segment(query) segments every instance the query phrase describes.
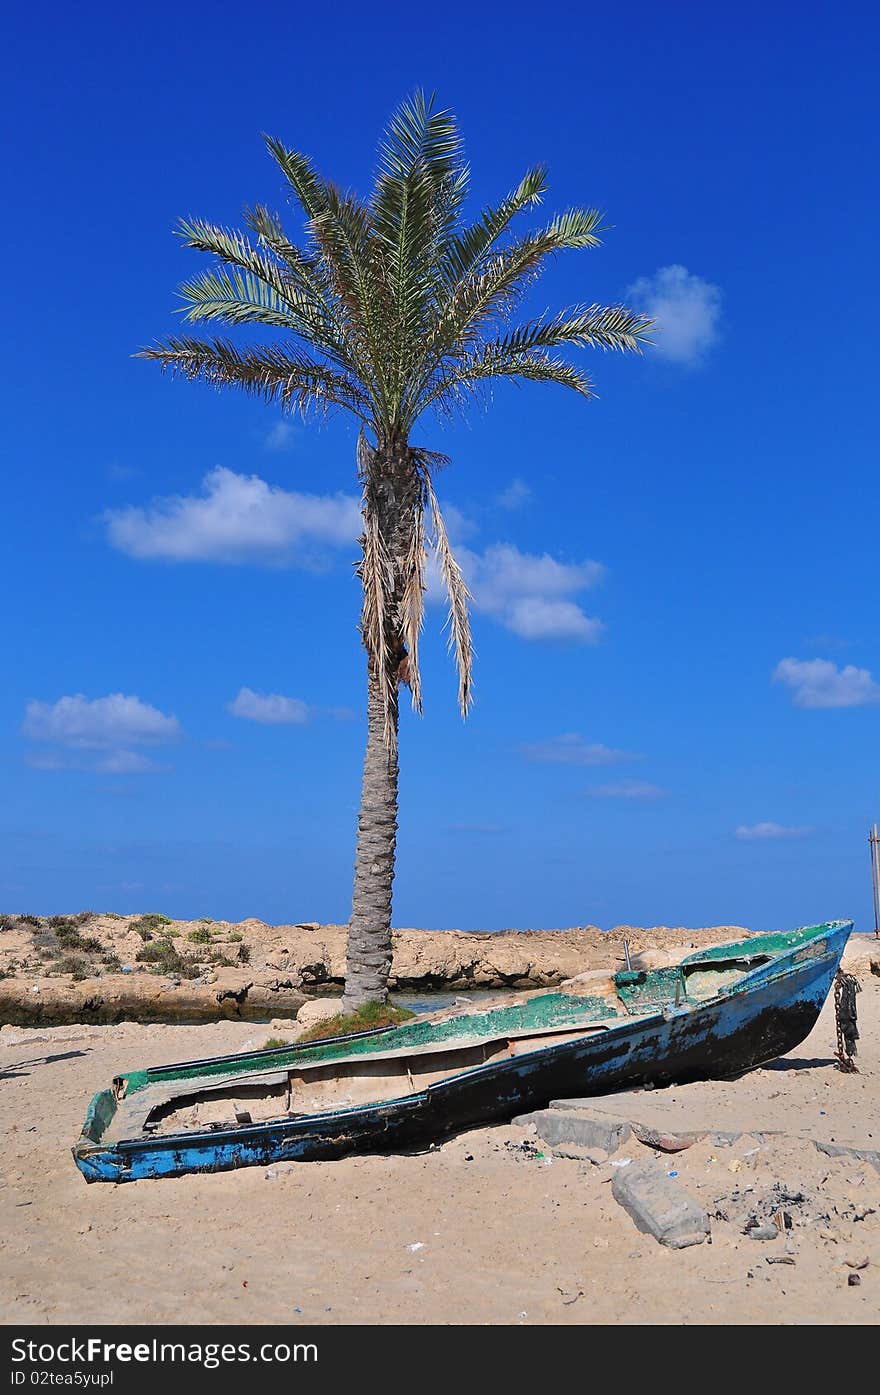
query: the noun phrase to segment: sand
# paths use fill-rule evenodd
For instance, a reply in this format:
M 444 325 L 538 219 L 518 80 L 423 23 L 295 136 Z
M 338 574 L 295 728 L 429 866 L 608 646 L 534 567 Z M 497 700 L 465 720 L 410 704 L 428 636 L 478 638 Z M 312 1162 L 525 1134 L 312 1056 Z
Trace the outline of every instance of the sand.
M 235 1021 L 188 1027 L 124 1025 L 4 1031 L 0 1040 L 0 1122 L 4 1136 L 0 1190 L 0 1319 L 7 1323 L 491 1323 L 875 1323 L 880 1309 L 880 1175 L 868 1162 L 819 1154 L 812 1138 L 880 1150 L 880 981 L 865 975 L 860 1000 L 861 1074 L 846 1076 L 834 1069 L 834 1021 L 829 1004 L 809 1039 L 787 1058 L 732 1082 L 703 1083 L 634 1096 L 646 1108 L 724 1129 L 783 1130 L 783 1137 L 748 1137 L 724 1148 L 707 1140 L 662 1160 L 712 1215 L 712 1241 L 681 1251 L 668 1251 L 640 1232 L 611 1196 L 612 1163 L 653 1154 L 634 1140 L 602 1165 L 559 1158 L 521 1127 L 507 1125 L 467 1132 L 424 1154 L 286 1165 L 170 1180 L 87 1186 L 69 1156 L 91 1094 L 122 1068 L 231 1051 L 262 1043 L 266 1029 Z M 750 1215 L 762 1216 L 779 1203 L 792 1215 L 787 1238 L 761 1242 L 742 1234 Z M 796 1262 L 767 1264 L 782 1255 Z

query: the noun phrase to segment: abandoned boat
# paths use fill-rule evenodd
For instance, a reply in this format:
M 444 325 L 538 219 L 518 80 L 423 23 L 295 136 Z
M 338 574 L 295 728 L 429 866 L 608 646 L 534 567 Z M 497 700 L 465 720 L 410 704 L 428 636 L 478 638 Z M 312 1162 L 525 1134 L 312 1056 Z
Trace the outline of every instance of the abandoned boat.
M 582 1096 L 625 1087 L 732 1075 L 792 1050 L 809 1034 L 827 997 L 853 922 L 838 921 L 782 933 L 762 934 L 696 951 L 673 967 L 582 975 L 561 990 L 531 993 L 516 1001 L 474 1013 L 439 1013 L 398 1026 L 290 1046 L 129 1072 L 93 1098 L 73 1156 L 86 1180 L 120 1182 L 292 1160 L 332 1159 L 354 1151 L 388 1151 L 423 1145 L 467 1127 L 505 1120 L 559 1098 Z

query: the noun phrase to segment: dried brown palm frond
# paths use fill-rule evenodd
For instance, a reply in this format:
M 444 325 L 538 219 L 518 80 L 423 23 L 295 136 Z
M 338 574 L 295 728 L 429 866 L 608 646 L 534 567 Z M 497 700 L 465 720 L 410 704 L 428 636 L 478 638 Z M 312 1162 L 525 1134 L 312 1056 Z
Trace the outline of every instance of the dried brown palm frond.
M 392 643 L 393 626 L 391 613 L 394 593 L 394 568 L 382 531 L 379 512 L 368 488 L 363 501 L 364 532 L 362 537 L 363 555 L 358 569 L 363 588 L 362 627 L 363 641 L 379 683 L 383 710 L 385 743 L 390 756 L 396 748 L 397 672 L 398 657 Z
M 419 653 L 419 643 L 424 614 L 424 599 L 426 588 L 426 574 L 427 554 L 425 532 L 425 501 L 421 490 L 412 512 L 410 544 L 405 558 L 404 586 L 402 604 L 402 639 L 406 649 L 406 681 L 411 690 L 413 709 L 422 715 L 422 698 Z
M 444 520 L 429 476 L 425 474 L 425 489 L 431 512 L 433 529 L 433 543 L 448 600 L 448 646 L 454 653 L 459 682 L 458 687 L 458 702 L 462 716 L 466 717 L 473 700 L 473 688 L 472 677 L 474 656 L 469 618 L 468 603 L 472 598 L 450 544 Z

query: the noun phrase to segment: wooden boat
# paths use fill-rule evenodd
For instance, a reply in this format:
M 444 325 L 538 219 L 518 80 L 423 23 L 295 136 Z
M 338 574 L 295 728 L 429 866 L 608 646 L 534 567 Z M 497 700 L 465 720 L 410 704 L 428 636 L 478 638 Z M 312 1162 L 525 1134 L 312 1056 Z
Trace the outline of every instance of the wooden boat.
M 126 1181 L 295 1160 L 332 1159 L 354 1151 L 389 1151 L 420 1146 L 464 1128 L 508 1119 L 558 1098 L 577 1097 L 625 1087 L 733 1075 L 791 1050 L 809 1034 L 827 997 L 853 922 L 838 921 L 782 933 L 764 934 L 696 951 L 674 967 L 585 976 L 566 991 L 539 992 L 475 1013 L 440 1013 L 399 1026 L 249 1053 L 128 1072 L 94 1097 L 73 1156 L 86 1181 Z

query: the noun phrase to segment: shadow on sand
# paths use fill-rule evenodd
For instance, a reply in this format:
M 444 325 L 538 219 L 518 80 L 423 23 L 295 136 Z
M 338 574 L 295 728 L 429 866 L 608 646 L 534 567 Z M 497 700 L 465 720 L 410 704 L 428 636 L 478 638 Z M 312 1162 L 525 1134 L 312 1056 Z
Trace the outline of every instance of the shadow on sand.
M 28 1075 L 34 1067 L 51 1064 L 56 1062 L 85 1056 L 87 1051 L 77 1050 L 64 1053 L 58 1053 L 50 1055 L 45 1055 L 18 1062 L 5 1069 L 0 1069 L 0 1080 L 20 1076 Z

